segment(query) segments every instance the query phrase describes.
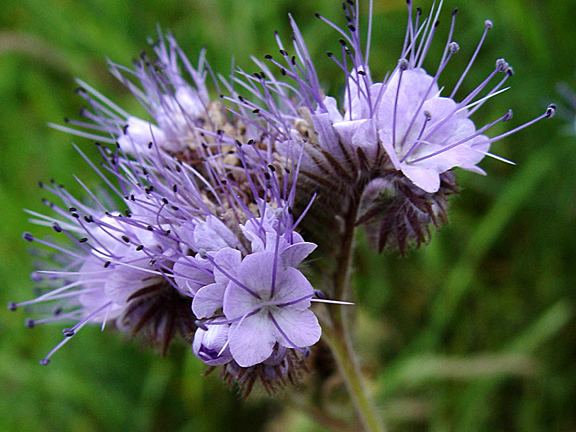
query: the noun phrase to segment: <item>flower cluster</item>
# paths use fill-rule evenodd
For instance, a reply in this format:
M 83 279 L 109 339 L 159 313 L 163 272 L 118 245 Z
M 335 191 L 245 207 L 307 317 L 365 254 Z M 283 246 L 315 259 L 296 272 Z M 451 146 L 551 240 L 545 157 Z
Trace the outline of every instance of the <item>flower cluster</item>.
M 450 93 L 440 84 L 441 76 L 460 47 L 453 39 L 456 12 L 453 16 L 441 62 L 431 74 L 423 66 L 437 29 L 441 6 L 432 8 L 428 17 L 410 6 L 405 42 L 397 66 L 382 80 L 373 80 L 369 66 L 370 20 L 366 48 L 361 45 L 358 4 L 347 0 L 343 5 L 347 22 L 344 30 L 321 15 L 317 16 L 340 34 L 341 55 L 327 54 L 342 72 L 346 86 L 342 102 L 324 93 L 311 56 L 293 19 L 293 55 L 276 35 L 281 59 L 267 54 L 266 61 L 255 61 L 261 71 L 251 75 L 240 70 L 223 84 L 224 93 L 218 101 L 210 98 L 206 83 L 210 71 L 203 53 L 197 66 L 192 65 L 171 36 L 159 35 L 152 58 L 142 54 L 133 70 L 111 64 L 112 73 L 129 89 L 150 115 L 148 120 L 132 115 L 83 81 L 78 92 L 88 103 L 81 120 L 66 120 L 67 125 L 53 127 L 100 143 L 101 167 L 84 157 L 106 185 L 106 190 L 93 190 L 80 181 L 88 199 L 76 199 L 60 184 L 41 185 L 61 202 L 44 201 L 52 210 L 51 216 L 31 211 L 33 221 L 68 239 L 68 243 L 25 235 L 25 239 L 48 247 L 41 269 L 33 273 L 41 292 L 37 299 L 10 304 L 10 309 L 32 305 L 46 315 L 26 321 L 30 327 L 49 322 L 73 322 L 64 332 L 64 338 L 42 361 L 43 365 L 86 324 L 98 324 L 141 335 L 165 352 L 174 336 L 181 335 L 199 359 L 211 367 L 220 366 L 226 381 L 238 383 L 248 393 L 257 380 L 270 392 L 280 383 L 297 380 L 311 346 L 318 342 L 322 332 L 311 302 L 345 303 L 323 298 L 342 294 L 328 284 L 317 292 L 307 278 L 315 271 L 334 268 L 333 259 L 343 248 L 343 240 L 351 246 L 355 227 L 363 224 L 377 247 L 405 251 L 410 244 L 422 245 L 430 236 L 430 224 L 438 225 L 446 219 L 447 197 L 457 191 L 453 168 L 483 173 L 477 164 L 489 154 L 491 144 L 555 112 L 552 105 L 539 117 L 508 132 L 489 138 L 485 133 L 494 126 L 511 118 L 511 111 L 485 126 L 477 127 L 470 116 L 500 92 L 513 71 L 503 59 L 498 60 L 492 72 L 465 95 L 457 97 L 493 23 L 486 21 L 480 42 Z M 304 261 L 319 246 L 307 277 L 302 270 Z
M 310 308 L 316 291 L 298 268 L 317 245 L 305 241 L 296 229 L 306 212 L 293 213 L 302 148 L 295 142 L 281 159 L 273 150 L 274 143 L 227 114 L 221 103 L 208 100 L 203 64 L 194 69 L 171 37 L 159 39 L 154 61 L 143 58 L 131 75 L 137 79 L 130 82 L 116 65 L 112 70 L 142 102 L 156 121 L 149 122 L 130 115 L 84 82 L 79 92 L 89 104 L 82 114 L 86 120 L 67 120 L 68 126 L 59 128 L 81 136 L 118 144 L 113 148 L 98 145 L 104 162 L 100 168 L 86 158 L 107 185 L 109 190 L 96 192 L 85 186 L 89 200 L 76 200 L 63 186 L 53 183 L 41 186 L 62 201 L 61 205 L 45 200 L 56 216 L 31 212 L 37 224 L 49 226 L 72 241 L 71 246 L 25 234 L 25 239 L 52 248 L 43 269 L 33 274 L 44 292 L 34 300 L 10 304 L 11 309 L 33 305 L 48 313 L 43 318 L 27 320 L 30 327 L 49 322 L 72 321 L 74 325 L 64 330 L 64 339 L 41 362 L 46 365 L 53 354 L 87 324 L 109 325 L 123 331 L 142 335 L 165 352 L 174 336 L 178 334 L 191 343 L 196 356 L 210 366 L 223 365 L 225 376 L 249 389 L 257 378 L 270 390 L 286 379 L 294 381 L 310 347 L 319 340 L 321 332 L 317 318 Z M 190 85 L 181 72 L 182 68 L 192 80 Z M 116 182 L 107 179 L 111 173 Z
M 484 134 L 497 125 L 513 118 L 511 110 L 484 126 L 477 127 L 470 118 L 492 98 L 507 90 L 504 85 L 514 72 L 504 59 L 498 59 L 493 70 L 462 97 L 458 95 L 477 59 L 488 33 L 494 24 L 487 20 L 478 44 L 455 85 L 449 90 L 440 84 L 444 72 L 461 48 L 453 38 L 458 10 L 453 11 L 448 35 L 439 64 L 431 74 L 425 70 L 424 64 L 437 32 L 442 5 L 433 6 L 427 17 L 408 0 L 408 21 L 404 43 L 397 66 L 382 80 L 373 79 L 369 66 L 371 18 L 368 26 L 367 45 L 363 47 L 359 19 L 359 4 L 351 1 L 342 2 L 347 24 L 343 29 L 317 13 L 317 18 L 334 28 L 340 37 L 341 54 L 327 52 L 328 56 L 342 72 L 346 85 L 343 100 L 339 103 L 334 97 L 325 95 L 311 56 L 296 24 L 292 19 L 293 53 L 277 36 L 280 58 L 266 55 L 267 64 L 258 62 L 263 71 L 253 76 L 244 75 L 246 88 L 258 96 L 251 102 L 242 97 L 231 98 L 237 106 L 253 108 L 262 120 L 260 124 L 264 131 L 276 130 L 280 140 L 297 140 L 305 143 L 302 170 L 302 190 L 323 190 L 319 197 L 324 205 L 315 206 L 304 227 L 321 246 L 327 231 L 338 233 L 340 222 L 355 212 L 356 224 L 367 226 L 369 236 L 380 251 L 386 247 L 404 252 L 410 244 L 420 245 L 430 238 L 429 224 L 438 225 L 446 219 L 446 197 L 458 191 L 452 171 L 457 168 L 484 174 L 478 164 L 486 156 L 510 162 L 489 152 L 491 144 L 555 114 L 555 105 L 550 105 L 541 116 L 500 135 L 489 137 Z M 340 217 L 325 221 L 326 208 Z M 318 219 L 327 230 L 318 236 Z M 279 69 L 280 77 L 275 76 L 272 69 Z

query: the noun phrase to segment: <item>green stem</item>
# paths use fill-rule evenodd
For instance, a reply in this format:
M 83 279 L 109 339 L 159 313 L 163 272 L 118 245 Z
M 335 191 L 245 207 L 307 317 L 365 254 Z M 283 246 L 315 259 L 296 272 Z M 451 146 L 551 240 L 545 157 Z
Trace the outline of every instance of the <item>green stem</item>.
M 355 409 L 358 417 L 366 432 L 384 432 L 386 429 L 366 387 L 362 373 L 355 354 L 353 350 L 350 337 L 345 327 L 339 329 L 331 328 L 328 335 L 325 331 L 325 339 L 330 347 Z
M 350 396 L 358 417 L 365 430 L 369 432 L 385 432 L 385 427 L 366 387 L 359 363 L 353 348 L 349 327 L 351 322 L 347 307 L 337 307 L 330 309 L 331 325 L 324 329 L 324 336 L 333 354 Z M 337 261 L 333 282 L 335 295 L 338 300 L 348 301 L 351 295 L 349 282 L 352 263 L 355 229 L 355 222 L 358 208 L 356 204 L 352 204 L 346 216 L 345 225 L 340 252 Z

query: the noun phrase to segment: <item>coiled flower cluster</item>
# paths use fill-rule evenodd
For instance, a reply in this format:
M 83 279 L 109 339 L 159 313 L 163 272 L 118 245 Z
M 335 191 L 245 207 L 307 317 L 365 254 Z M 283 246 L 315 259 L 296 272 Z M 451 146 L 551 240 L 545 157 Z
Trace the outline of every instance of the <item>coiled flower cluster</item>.
M 29 327 L 52 322 L 73 323 L 63 330 L 64 338 L 41 362 L 45 364 L 86 325 L 96 324 L 141 336 L 165 352 L 176 335 L 191 345 L 193 353 L 208 366 L 221 368 L 224 378 L 248 393 L 257 380 L 270 392 L 282 383 L 297 381 L 311 347 L 321 339 L 321 329 L 313 303 L 347 304 L 347 294 L 323 280 L 321 273 L 338 267 L 338 254 L 351 244 L 355 228 L 363 225 L 376 248 L 406 252 L 410 245 L 421 245 L 430 238 L 430 227 L 446 221 L 447 197 L 459 191 L 452 171 L 457 168 L 484 174 L 478 165 L 490 152 L 491 144 L 555 113 L 552 105 L 538 118 L 492 138 L 485 135 L 492 127 L 511 118 L 511 110 L 487 125 L 477 127 L 470 116 L 502 91 L 513 70 L 503 59 L 497 60 L 493 71 L 467 94 L 457 96 L 493 24 L 486 20 L 479 43 L 455 86 L 450 91 L 441 85 L 442 74 L 461 47 L 453 40 L 456 15 L 454 11 L 442 59 L 431 74 L 423 66 L 435 35 L 442 6 L 432 9 L 426 18 L 408 2 L 409 21 L 398 65 L 383 79 L 373 79 L 369 65 L 371 14 L 366 47 L 362 46 L 358 4 L 347 0 L 343 5 L 346 21 L 344 29 L 318 15 L 340 35 L 341 54 L 328 53 L 346 82 L 343 100 L 326 95 L 303 37 L 292 17 L 293 45 L 288 48 L 276 34 L 280 57 L 269 55 L 255 62 L 260 71 L 252 75 L 240 70 L 221 84 L 223 95 L 213 98 L 206 82 L 211 73 L 203 52 L 194 67 L 171 36 L 159 35 L 151 56 L 141 55 L 133 70 L 113 64 L 110 69 L 149 113 L 146 119 L 132 115 L 81 80 L 78 93 L 87 103 L 80 120 L 69 119 L 54 128 L 97 142 L 101 157 L 100 164 L 83 158 L 100 175 L 104 188 L 94 189 L 79 181 L 87 194 L 80 200 L 55 182 L 40 185 L 56 199 L 44 201 L 50 214 L 30 212 L 35 223 L 50 228 L 65 241 L 37 238 L 27 233 L 24 239 L 49 248 L 43 266 L 32 274 L 42 293 L 33 300 L 10 304 L 10 308 L 31 307 L 42 315 L 27 321 Z M 313 252 L 314 262 L 305 263 Z

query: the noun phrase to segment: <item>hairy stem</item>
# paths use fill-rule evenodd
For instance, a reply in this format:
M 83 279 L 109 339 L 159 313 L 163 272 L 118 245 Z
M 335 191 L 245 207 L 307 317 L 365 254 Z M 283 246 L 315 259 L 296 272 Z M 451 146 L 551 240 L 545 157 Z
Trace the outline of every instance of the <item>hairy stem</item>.
M 340 373 L 344 381 L 358 417 L 363 427 L 366 432 L 385 432 L 385 428 L 380 415 L 377 410 L 366 387 L 362 373 L 352 346 L 348 331 L 343 328 L 339 330 L 333 328 L 325 339 L 330 347 L 336 361 Z
M 360 366 L 352 345 L 350 330 L 349 308 L 340 307 L 330 309 L 331 326 L 325 329 L 324 336 L 336 360 L 340 373 L 343 378 L 359 419 L 364 428 L 368 432 L 385 432 L 385 427 L 366 387 Z M 355 231 L 355 224 L 358 208 L 356 203 L 352 203 L 346 215 L 341 247 L 339 253 L 333 279 L 334 293 L 338 300 L 349 301 L 351 296 L 349 279 L 351 271 Z

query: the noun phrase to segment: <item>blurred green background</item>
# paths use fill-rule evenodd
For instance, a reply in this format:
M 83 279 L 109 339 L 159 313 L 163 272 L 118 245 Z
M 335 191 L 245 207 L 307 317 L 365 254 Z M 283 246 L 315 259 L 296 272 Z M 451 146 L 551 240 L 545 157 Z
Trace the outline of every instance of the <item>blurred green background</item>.
M 451 201 L 450 224 L 435 234 L 430 245 L 405 257 L 378 256 L 361 246 L 358 251 L 355 278 L 358 296 L 356 341 L 379 404 L 393 431 L 576 431 L 576 351 L 574 318 L 576 294 L 576 157 L 573 119 L 553 118 L 493 146 L 496 153 L 517 161 L 517 167 L 486 159 L 487 177 L 459 173 L 462 194 Z M 155 34 L 157 25 L 172 31 L 193 60 L 203 46 L 214 69 L 227 75 L 233 57 L 236 64 L 251 70 L 249 55 L 263 56 L 274 50 L 273 30 L 288 37 L 287 14 L 292 12 L 300 24 L 328 91 L 341 92 L 342 78 L 323 53 L 337 46 L 336 34 L 313 17 L 315 10 L 341 23 L 340 2 L 333 0 L 168 0 L 164 1 L 70 0 L 3 0 L 0 12 L 0 269 L 1 280 L 0 305 L 32 296 L 31 261 L 20 233 L 31 229 L 22 208 L 42 210 L 37 181 L 55 178 L 75 190 L 73 174 L 95 185 L 96 179 L 72 148 L 72 138 L 45 126 L 76 114 L 83 104 L 74 93 L 74 77 L 81 77 L 126 108 L 140 112 L 132 98 L 106 71 L 105 58 L 127 65 L 146 45 L 147 37 Z M 221 384 L 216 375 L 203 378 L 203 368 L 186 347 L 175 347 L 165 360 L 116 334 L 87 329 L 55 357 L 49 368 L 38 366 L 38 361 L 61 337 L 60 327 L 24 328 L 25 313 L 0 313 L 0 431 L 223 431 L 231 430 L 306 431 L 328 430 L 313 421 L 313 411 L 303 415 L 297 408 L 299 402 L 282 393 L 274 401 L 258 393 L 243 402 Z M 482 124 L 514 108 L 513 126 L 540 114 L 550 101 L 560 100 L 555 87 L 561 81 L 576 87 L 576 1 L 558 0 L 447 1 L 440 34 L 427 66 L 432 71 L 442 50 L 451 7 L 461 8 L 455 38 L 463 48 L 445 74 L 443 83 L 454 84 L 481 35 L 484 18 L 491 18 L 496 24 L 463 90 L 469 90 L 492 70 L 496 58 L 504 56 L 515 69 L 511 90 L 479 111 L 475 119 Z M 371 58 L 374 77 L 380 77 L 396 63 L 403 39 L 406 16 L 404 0 L 375 0 L 375 27 Z M 334 380 L 334 411 L 342 401 L 341 382 Z M 76 140 L 89 151 L 89 142 Z M 428 9 L 430 2 L 421 0 L 420 5 Z

